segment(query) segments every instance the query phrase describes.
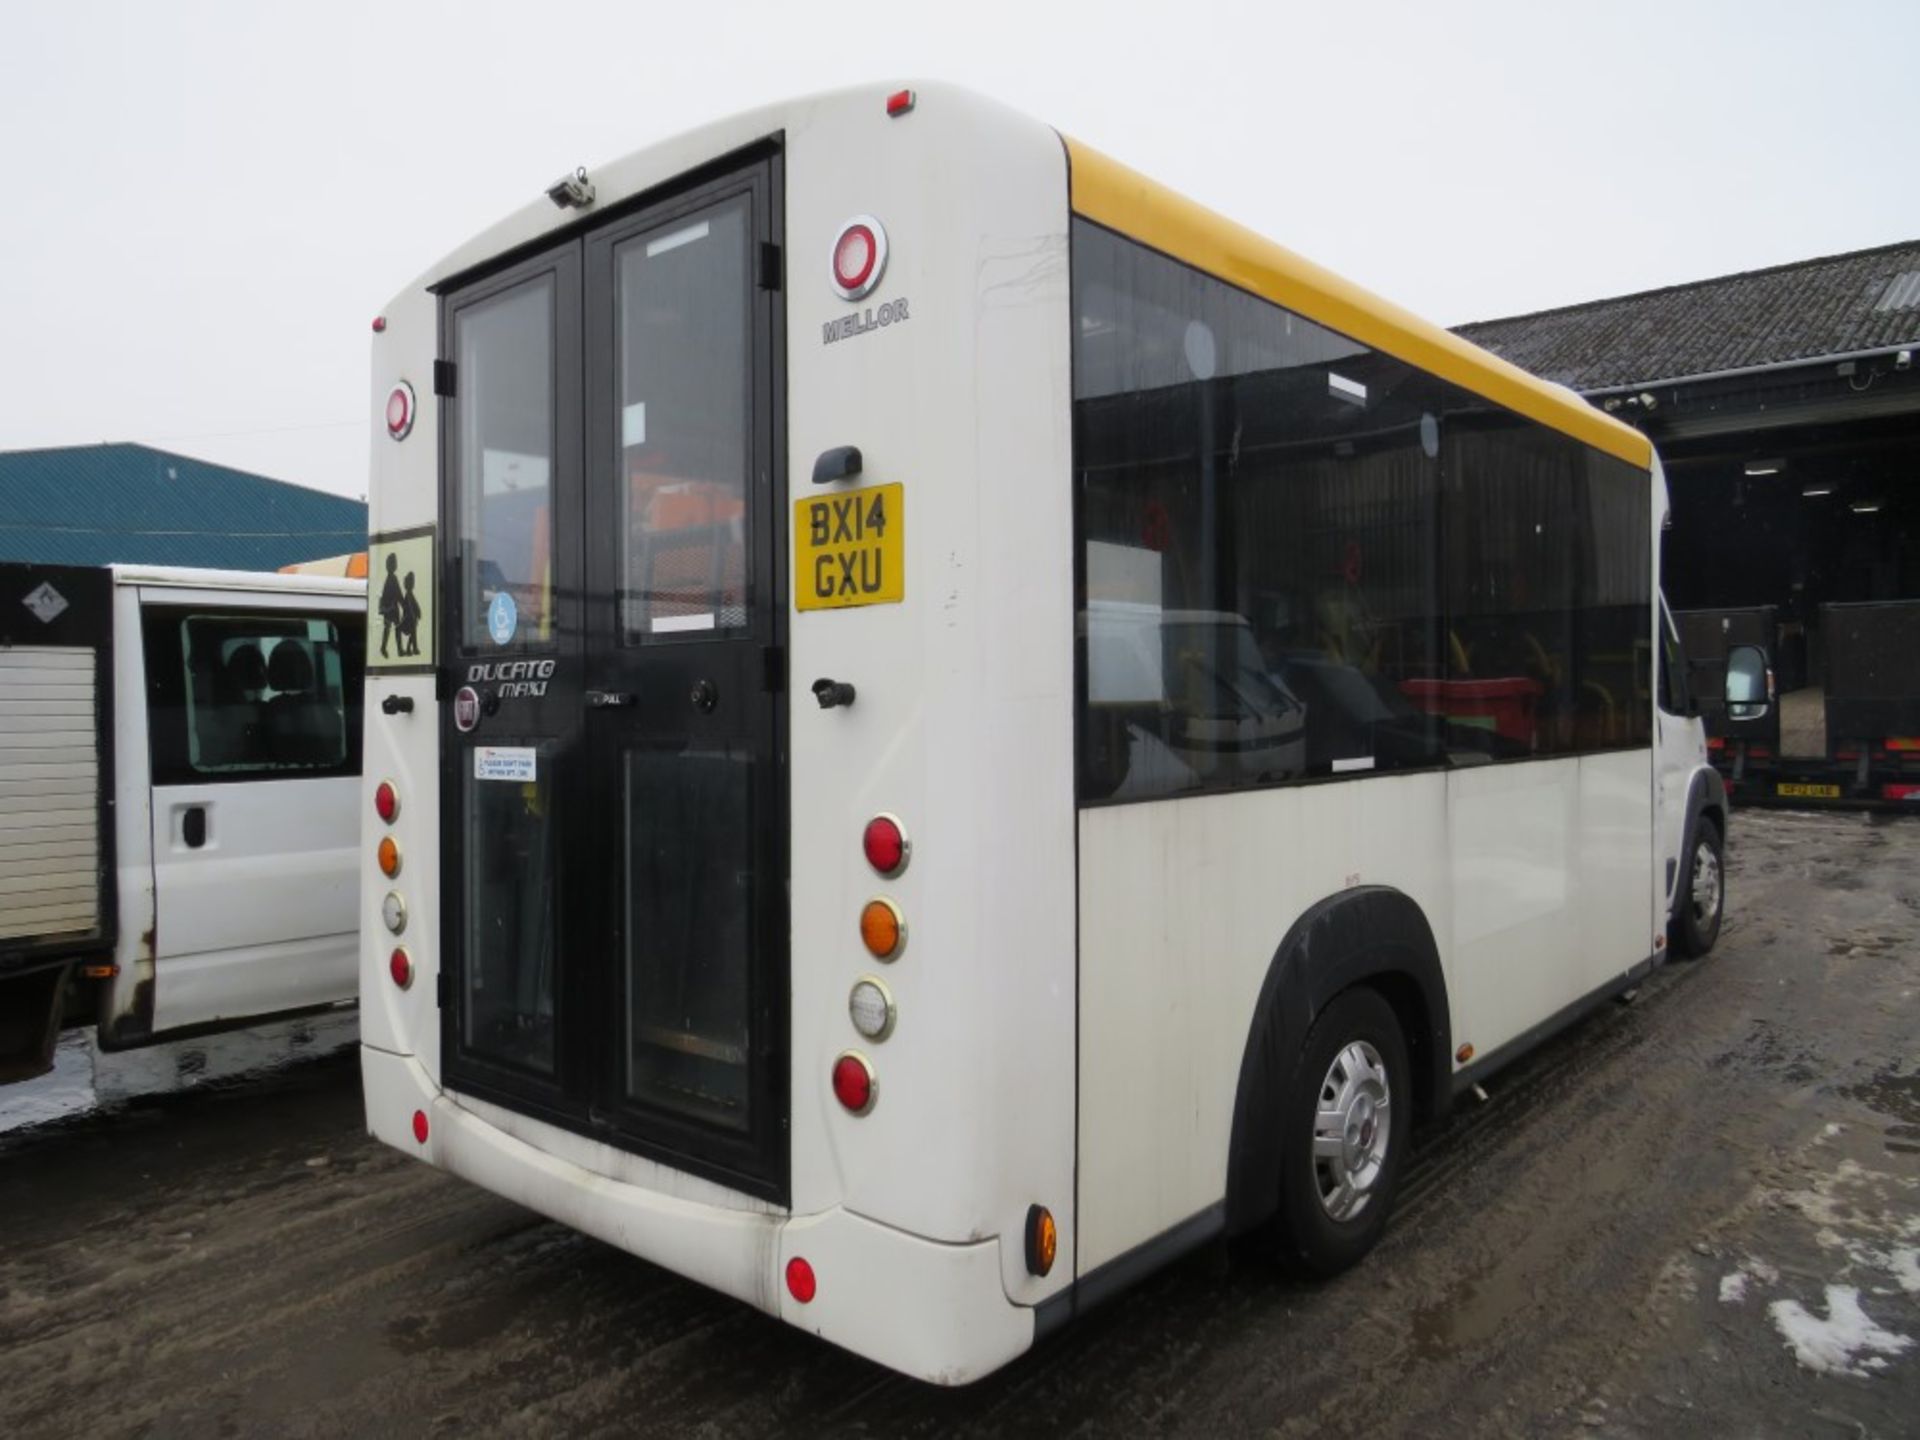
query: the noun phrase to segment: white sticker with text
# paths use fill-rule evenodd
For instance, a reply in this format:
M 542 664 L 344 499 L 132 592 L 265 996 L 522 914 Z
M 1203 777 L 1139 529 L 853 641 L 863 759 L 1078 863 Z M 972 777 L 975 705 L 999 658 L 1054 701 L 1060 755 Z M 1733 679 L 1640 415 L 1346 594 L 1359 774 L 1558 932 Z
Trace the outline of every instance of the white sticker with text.
M 532 783 L 536 778 L 536 750 L 532 747 L 479 746 L 473 751 L 475 780 Z

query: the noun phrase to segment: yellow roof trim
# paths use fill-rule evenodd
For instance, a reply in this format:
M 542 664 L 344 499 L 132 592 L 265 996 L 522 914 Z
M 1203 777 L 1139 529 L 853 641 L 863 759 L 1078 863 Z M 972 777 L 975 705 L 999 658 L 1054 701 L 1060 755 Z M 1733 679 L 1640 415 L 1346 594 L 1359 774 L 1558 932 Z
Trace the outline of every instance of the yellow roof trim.
M 1566 392 L 1366 291 L 1072 139 L 1064 137 L 1070 160 L 1071 209 L 1077 214 L 1288 309 L 1641 468 L 1651 467 L 1652 447 L 1647 437 Z

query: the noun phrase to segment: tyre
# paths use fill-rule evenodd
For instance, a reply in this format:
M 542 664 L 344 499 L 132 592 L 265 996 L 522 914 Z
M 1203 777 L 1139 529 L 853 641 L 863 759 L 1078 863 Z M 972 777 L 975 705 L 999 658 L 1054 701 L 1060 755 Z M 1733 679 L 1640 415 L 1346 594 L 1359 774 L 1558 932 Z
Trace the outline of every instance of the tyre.
M 1371 1249 L 1384 1229 L 1409 1145 L 1413 1100 L 1406 1044 L 1393 1009 L 1378 992 L 1363 986 L 1343 992 L 1322 1013 L 1310 1031 L 1281 1109 L 1283 1127 L 1279 1201 L 1275 1220 L 1277 1257 L 1286 1269 L 1309 1278 L 1327 1278 L 1351 1267 Z
M 1718 824 L 1711 816 L 1702 816 L 1696 829 L 1692 855 L 1685 860 L 1670 930 L 1673 951 L 1684 958 L 1697 958 L 1706 955 L 1716 942 L 1723 916 L 1725 895 L 1722 833 Z

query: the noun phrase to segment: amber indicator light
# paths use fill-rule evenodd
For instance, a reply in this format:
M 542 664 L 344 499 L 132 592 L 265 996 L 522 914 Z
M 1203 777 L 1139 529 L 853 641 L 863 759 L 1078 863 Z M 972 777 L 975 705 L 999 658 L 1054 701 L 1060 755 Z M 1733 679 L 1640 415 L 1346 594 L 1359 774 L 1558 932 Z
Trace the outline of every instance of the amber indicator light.
M 1026 1229 L 1026 1262 L 1030 1273 L 1043 1278 L 1049 1273 L 1056 1257 L 1058 1238 L 1056 1222 L 1047 1208 L 1036 1204 L 1029 1208 Z
M 861 913 L 860 930 L 863 943 L 870 954 L 883 961 L 893 960 L 901 951 L 905 937 L 905 925 L 897 904 L 882 898 L 876 898 L 867 902 Z

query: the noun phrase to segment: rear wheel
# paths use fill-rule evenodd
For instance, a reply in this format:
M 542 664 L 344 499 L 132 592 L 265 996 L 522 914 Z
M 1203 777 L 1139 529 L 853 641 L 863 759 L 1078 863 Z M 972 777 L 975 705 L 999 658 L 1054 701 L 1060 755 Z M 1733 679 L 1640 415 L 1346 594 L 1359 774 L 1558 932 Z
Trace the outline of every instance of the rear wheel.
M 1688 858 L 1675 904 L 1672 938 L 1675 951 L 1685 958 L 1696 958 L 1708 954 L 1716 941 L 1724 910 L 1724 849 L 1720 827 L 1713 818 L 1703 815 L 1697 825 L 1692 856 Z
M 1283 1110 L 1281 1185 L 1276 1223 L 1278 1255 L 1288 1270 L 1315 1278 L 1332 1276 L 1356 1263 L 1372 1248 L 1384 1228 L 1408 1145 L 1412 1097 L 1405 1041 L 1391 1006 L 1373 989 L 1359 986 L 1338 996 L 1315 1022 L 1294 1072 Z

